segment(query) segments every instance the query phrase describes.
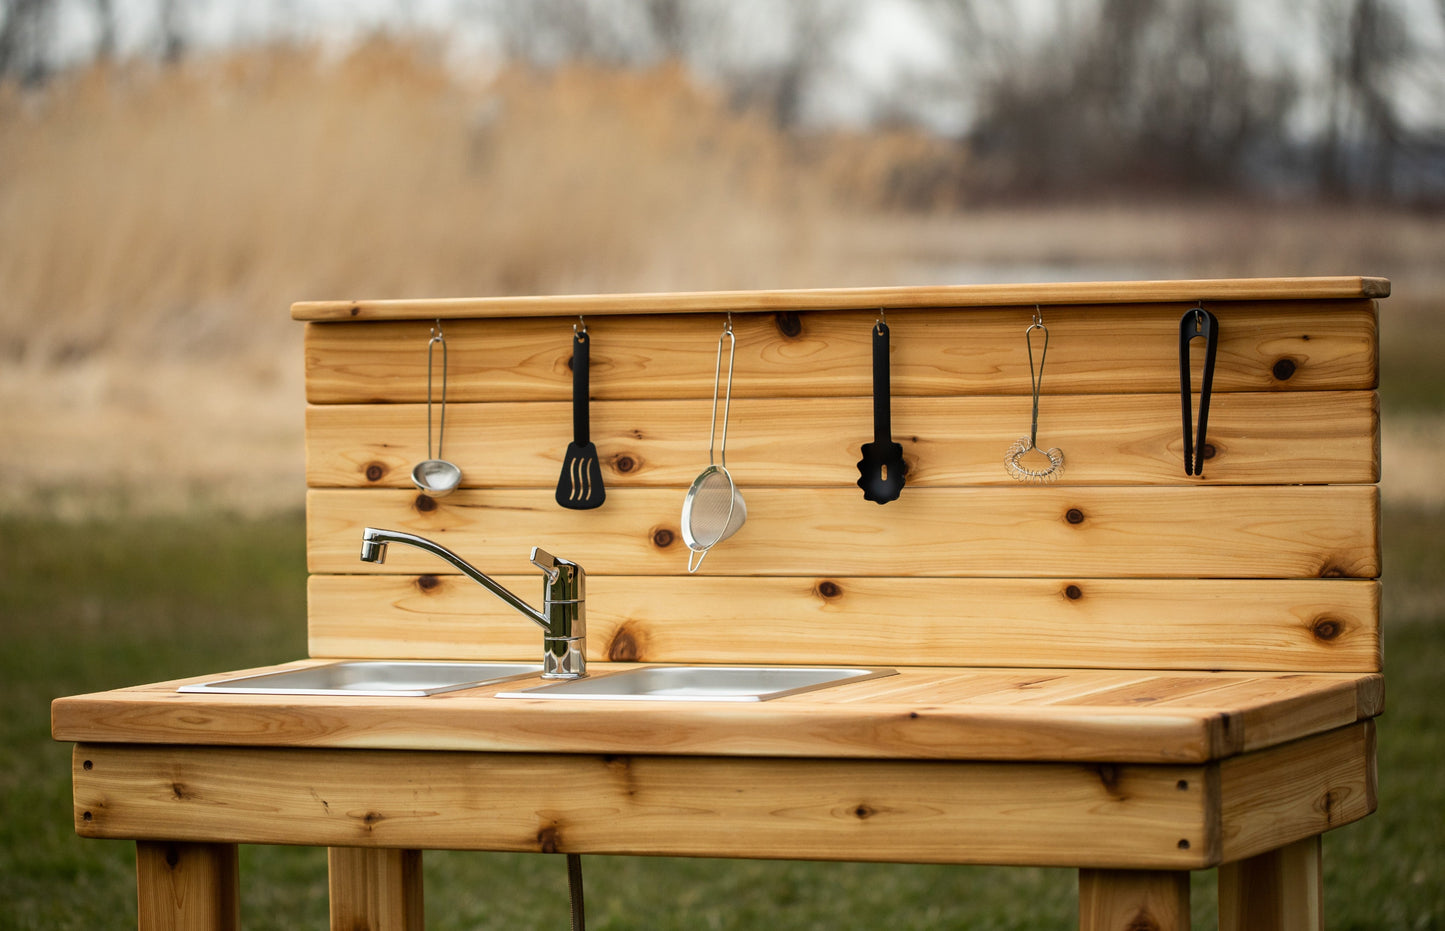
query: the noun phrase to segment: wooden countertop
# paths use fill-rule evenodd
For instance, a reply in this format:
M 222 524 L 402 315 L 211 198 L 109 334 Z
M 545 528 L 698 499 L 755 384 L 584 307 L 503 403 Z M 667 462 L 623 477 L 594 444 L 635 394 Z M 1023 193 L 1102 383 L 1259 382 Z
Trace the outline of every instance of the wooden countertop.
M 79 742 L 373 749 L 899 759 L 1178 763 L 1208 762 L 1310 736 L 1375 716 L 1383 707 L 1383 678 L 1377 674 L 1204 672 L 936 667 L 897 667 L 899 674 L 756 703 L 581 701 L 497 699 L 494 693 L 542 683 L 527 679 L 426 697 L 298 696 L 177 693 L 176 686 L 234 675 L 313 665 L 330 660 L 305 660 L 273 667 L 209 675 L 57 699 L 51 708 L 54 739 Z M 590 667 L 594 676 L 631 668 L 638 664 L 598 662 Z

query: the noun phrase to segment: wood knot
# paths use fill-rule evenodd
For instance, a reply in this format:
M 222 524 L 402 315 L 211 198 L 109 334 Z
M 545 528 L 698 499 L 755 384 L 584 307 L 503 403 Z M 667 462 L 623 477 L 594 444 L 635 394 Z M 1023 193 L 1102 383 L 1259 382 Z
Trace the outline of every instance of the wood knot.
M 775 325 L 781 335 L 787 338 L 796 338 L 800 336 L 803 329 L 800 316 L 794 312 L 779 312 L 774 315 Z
M 373 462 L 366 465 L 364 472 L 366 479 L 371 482 L 377 482 L 385 478 L 386 470 L 385 466 L 380 463 Z
M 652 543 L 659 548 L 666 548 L 672 545 L 675 540 L 675 534 L 671 529 L 665 528 L 657 528 L 652 532 L 651 537 Z
M 825 599 L 833 599 L 839 597 L 843 592 L 841 586 L 833 580 L 821 580 L 815 587 L 815 593 Z
M 1348 572 L 1341 567 L 1331 564 L 1325 564 L 1321 569 L 1319 573 L 1319 578 L 1343 578 L 1348 577 Z
M 1085 519 L 1084 513 L 1081 509 L 1075 508 L 1070 508 L 1065 515 L 1067 522 L 1077 525 L 1082 523 Z
M 440 580 L 437 575 L 425 574 L 417 577 L 415 584 L 418 589 L 423 592 L 431 592 L 437 589 L 440 585 Z
M 1157 920 L 1150 914 L 1146 911 L 1141 910 L 1133 916 L 1125 927 L 1125 931 L 1161 931 L 1161 926 Z
M 1179 779 L 1176 784 L 1176 788 L 1180 791 L 1188 791 L 1190 784 L 1187 779 Z
M 1075 584 L 1070 584 L 1065 587 L 1064 592 L 1065 596 L 1070 600 L 1078 600 L 1082 598 L 1083 593 L 1079 585 Z
M 437 507 L 437 502 L 432 498 L 425 494 L 418 494 L 414 502 L 414 506 L 417 511 L 425 513 L 435 511 Z
M 614 634 L 608 643 L 606 653 L 608 661 L 617 662 L 636 662 L 641 660 L 642 652 L 638 638 L 627 624 L 623 624 Z
M 1297 363 L 1291 358 L 1286 357 L 1278 360 L 1273 364 L 1272 373 L 1275 379 L 1281 381 L 1285 381 L 1291 378 L 1297 372 Z
M 536 837 L 539 852 L 546 853 L 557 853 L 559 836 L 555 825 L 547 825 L 538 831 Z
M 1214 459 L 1217 454 L 1216 447 L 1211 443 L 1206 442 L 1202 448 L 1202 457 L 1206 460 Z
M 168 867 L 173 869 L 177 867 L 180 861 L 180 853 L 176 844 L 167 844 L 164 859 Z
M 379 812 L 373 810 L 369 810 L 363 815 L 362 820 L 368 828 L 374 827 L 378 823 L 386 817 Z
M 1345 625 L 1339 619 L 1327 616 L 1323 616 L 1313 621 L 1312 632 L 1316 639 L 1327 642 L 1332 641 L 1339 637 L 1343 631 Z
M 860 820 L 865 820 L 876 814 L 875 810 L 865 804 L 860 804 L 854 809 L 853 814 Z
M 1103 787 L 1111 796 L 1120 797 L 1120 776 L 1118 768 L 1112 764 L 1102 764 L 1095 769 Z
M 620 454 L 613 457 L 612 464 L 615 471 L 621 474 L 627 474 L 633 472 L 638 466 L 640 461 L 629 455 L 624 454 Z
M 355 317 L 360 315 L 361 311 L 360 306 L 353 304 L 349 309 L 350 316 Z

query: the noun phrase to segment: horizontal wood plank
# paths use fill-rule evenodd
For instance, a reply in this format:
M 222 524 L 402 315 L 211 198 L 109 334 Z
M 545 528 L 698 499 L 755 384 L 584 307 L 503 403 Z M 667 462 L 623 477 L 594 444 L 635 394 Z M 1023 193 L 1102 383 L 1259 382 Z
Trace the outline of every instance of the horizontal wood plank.
M 292 305 L 293 319 L 311 321 L 550 316 L 581 314 L 603 315 L 649 313 L 681 314 L 732 310 L 739 313 L 818 310 L 930 307 L 966 307 L 1091 302 L 1101 303 L 1155 301 L 1382 298 L 1390 294 L 1390 281 L 1374 277 L 1315 277 L 1089 282 L 806 289 L 759 291 L 733 291 L 415 299 L 304 301 Z
M 853 489 L 751 488 L 738 476 L 749 516 L 738 534 L 714 547 L 700 569 L 707 575 L 977 577 L 987 576 L 1205 578 L 1374 578 L 1379 575 L 1378 492 L 1376 486 L 1063 488 L 1044 486 L 906 490 L 900 499 L 880 508 Z M 320 489 L 308 492 L 308 564 L 312 573 L 429 573 L 446 564 L 411 547 L 393 546 L 384 566 L 359 561 L 361 531 L 368 525 L 430 535 L 487 572 L 516 572 L 524 567 L 529 546 L 538 545 L 602 575 L 685 575 L 687 552 L 681 530 L 681 489 L 614 489 L 603 508 L 574 512 L 557 507 L 550 490 L 465 489 L 440 500 L 397 490 Z
M 1220 305 L 1218 362 L 1213 387 L 1216 392 L 1375 388 L 1376 380 L 1375 304 L 1363 301 Z M 937 309 L 890 313 L 892 390 L 895 395 L 1028 395 L 1031 390 L 1026 332 L 1033 310 L 991 309 L 962 316 Z M 1179 320 L 1188 305 L 1050 307 L 1044 319 L 1050 331 L 1044 393 L 1167 393 L 1179 390 Z M 865 396 L 871 394 L 871 331 L 877 313 L 837 312 L 793 317 L 752 316 L 736 320 L 734 397 Z M 597 399 L 711 398 L 723 317 L 630 317 L 589 322 L 591 393 Z M 463 319 L 446 323 L 449 401 L 568 400 L 573 389 L 569 366 L 574 318 Z M 307 326 L 305 351 L 308 400 L 315 403 L 425 402 L 430 321 Z
M 1207 442 L 1213 448 L 1202 477 L 1184 475 L 1179 395 L 1044 396 L 1040 404 L 1040 443 L 1062 449 L 1066 463 L 1058 484 L 1292 484 L 1365 483 L 1378 481 L 1378 405 L 1374 391 L 1221 394 L 1212 401 Z M 727 450 L 729 469 L 762 485 L 854 487 L 861 444 L 873 441 L 871 397 L 846 398 L 739 399 L 731 408 Z M 903 446 L 909 487 L 1014 484 L 1002 465 L 1006 450 L 1030 429 L 1030 401 L 1025 397 L 898 398 L 892 405 L 893 438 Z M 570 402 L 500 402 L 448 405 L 445 455 L 462 469 L 462 487 L 554 487 L 573 432 Z M 590 438 L 598 450 L 606 487 L 688 486 L 706 464 L 711 399 L 592 402 Z M 313 487 L 411 487 L 411 468 L 427 457 L 426 405 L 311 405 L 307 411 L 307 484 Z
M 813 577 L 792 578 L 607 576 L 593 574 L 588 580 L 588 657 L 592 660 L 694 663 L 753 662 L 1058 667 L 1376 672 L 1380 669 L 1379 582 L 1358 580 L 933 579 L 924 584 L 905 578 Z M 537 630 L 499 600 L 461 575 L 312 575 L 309 584 L 309 654 L 318 657 L 535 660 L 540 647 Z M 537 604 L 542 599 L 540 575 L 498 575 L 500 583 Z
M 1245 859 L 1361 819 L 1377 808 L 1376 733 L 1374 721 L 1364 721 L 1339 729 L 1219 763 L 1222 856 L 1226 862 Z
M 1206 865 L 1211 843 L 1205 770 L 1187 766 L 1098 767 L 1073 765 L 810 760 L 310 750 L 86 745 L 80 755 L 92 765 L 74 772 L 77 831 L 86 837 L 227 840 L 249 843 L 573 853 L 1040 865 L 1193 868 Z

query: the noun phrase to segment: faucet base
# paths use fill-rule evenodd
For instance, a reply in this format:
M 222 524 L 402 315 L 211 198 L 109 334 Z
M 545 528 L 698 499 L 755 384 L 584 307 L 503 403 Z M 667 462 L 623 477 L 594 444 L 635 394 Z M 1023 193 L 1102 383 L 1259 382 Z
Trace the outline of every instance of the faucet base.
M 544 638 L 544 669 L 541 677 L 545 679 L 577 679 L 586 677 L 585 636 L 571 638 Z

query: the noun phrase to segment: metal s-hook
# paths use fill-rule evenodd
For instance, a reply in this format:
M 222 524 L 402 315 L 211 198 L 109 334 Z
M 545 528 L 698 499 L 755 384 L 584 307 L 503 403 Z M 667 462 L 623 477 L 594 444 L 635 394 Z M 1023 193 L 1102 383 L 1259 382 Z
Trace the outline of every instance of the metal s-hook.
M 1202 476 L 1206 443 L 1209 406 L 1218 345 L 1219 330 L 1217 318 L 1198 301 L 1197 306 L 1185 312 L 1180 323 L 1179 351 L 1180 359 L 1180 382 L 1183 436 L 1183 454 L 1185 475 Z M 1205 350 L 1200 390 L 1197 427 L 1194 421 L 1192 407 L 1191 347 L 1195 338 L 1204 339 Z

